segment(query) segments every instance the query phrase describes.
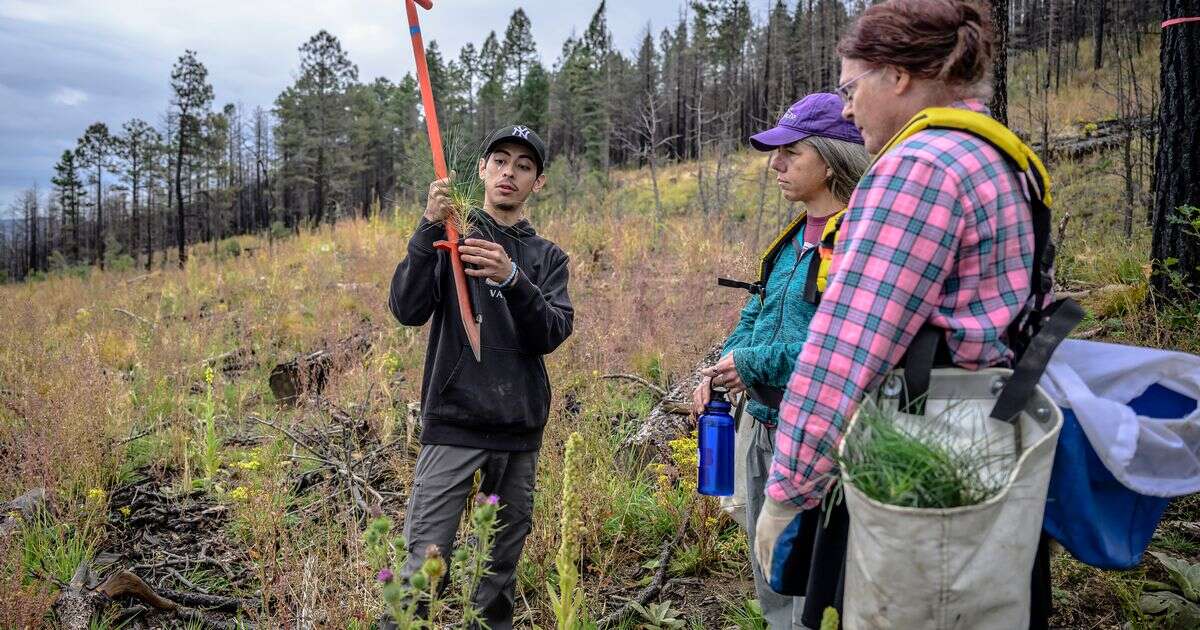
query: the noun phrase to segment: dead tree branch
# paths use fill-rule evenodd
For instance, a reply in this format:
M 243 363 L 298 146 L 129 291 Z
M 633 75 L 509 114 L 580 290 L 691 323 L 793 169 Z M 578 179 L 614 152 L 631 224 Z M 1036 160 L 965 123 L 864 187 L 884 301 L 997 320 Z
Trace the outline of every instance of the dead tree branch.
M 633 603 L 635 602 L 640 606 L 647 606 L 659 593 L 664 585 L 672 554 L 682 539 L 689 525 L 695 503 L 693 500 L 672 539 L 663 543 L 657 561 L 657 569 L 649 584 L 639 593 L 637 597 L 626 602 L 622 607 L 603 618 L 597 623 L 597 627 L 602 629 L 619 623 L 634 611 Z

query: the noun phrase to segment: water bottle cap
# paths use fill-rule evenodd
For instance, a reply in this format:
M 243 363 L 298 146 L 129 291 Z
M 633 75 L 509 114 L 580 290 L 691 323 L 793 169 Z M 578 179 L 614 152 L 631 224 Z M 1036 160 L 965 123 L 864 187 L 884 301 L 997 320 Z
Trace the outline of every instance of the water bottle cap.
M 728 413 L 732 407 L 732 403 L 722 398 L 712 398 L 709 403 L 705 406 L 707 412 Z

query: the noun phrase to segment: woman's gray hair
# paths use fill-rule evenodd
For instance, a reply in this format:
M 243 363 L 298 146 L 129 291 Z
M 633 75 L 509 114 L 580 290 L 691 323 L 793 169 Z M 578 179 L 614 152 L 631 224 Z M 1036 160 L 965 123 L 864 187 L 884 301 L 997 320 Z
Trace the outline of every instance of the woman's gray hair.
M 816 136 L 811 136 L 800 141 L 814 148 L 829 168 L 832 174 L 827 181 L 827 185 L 834 196 L 844 204 L 848 203 L 851 195 L 870 163 L 870 156 L 862 144 Z

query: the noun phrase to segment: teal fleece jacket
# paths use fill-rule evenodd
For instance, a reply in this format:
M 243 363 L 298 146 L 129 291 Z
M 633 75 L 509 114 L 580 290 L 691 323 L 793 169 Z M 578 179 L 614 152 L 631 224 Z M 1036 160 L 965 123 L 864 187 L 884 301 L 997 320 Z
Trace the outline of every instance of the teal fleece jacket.
M 818 259 L 816 248 L 812 247 L 802 252 L 797 252 L 796 239 L 792 240 L 781 249 L 765 283 L 765 299 L 753 295 L 741 312 L 738 324 L 724 344 L 722 356 L 732 352 L 738 374 L 747 386 L 757 384 L 785 388 L 808 333 L 810 323 L 817 306 L 803 299 L 809 264 Z M 758 420 L 772 426 L 778 422 L 778 412 L 750 399 L 746 410 Z

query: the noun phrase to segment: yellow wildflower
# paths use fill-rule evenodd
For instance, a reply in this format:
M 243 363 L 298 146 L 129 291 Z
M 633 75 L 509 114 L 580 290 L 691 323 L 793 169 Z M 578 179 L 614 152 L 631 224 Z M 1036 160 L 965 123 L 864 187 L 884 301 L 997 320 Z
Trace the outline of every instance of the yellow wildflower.
M 103 502 L 106 497 L 106 492 L 100 488 L 90 488 L 87 493 L 87 500 L 90 502 Z
M 204 378 L 207 384 L 211 386 L 213 382 L 215 375 L 213 368 L 209 366 L 205 368 Z
M 247 488 L 243 486 L 238 486 L 229 492 L 229 496 L 232 500 L 239 501 L 246 501 L 249 497 L 249 492 Z
M 119 510 L 124 517 L 128 518 L 132 511 L 130 506 L 122 506 Z

